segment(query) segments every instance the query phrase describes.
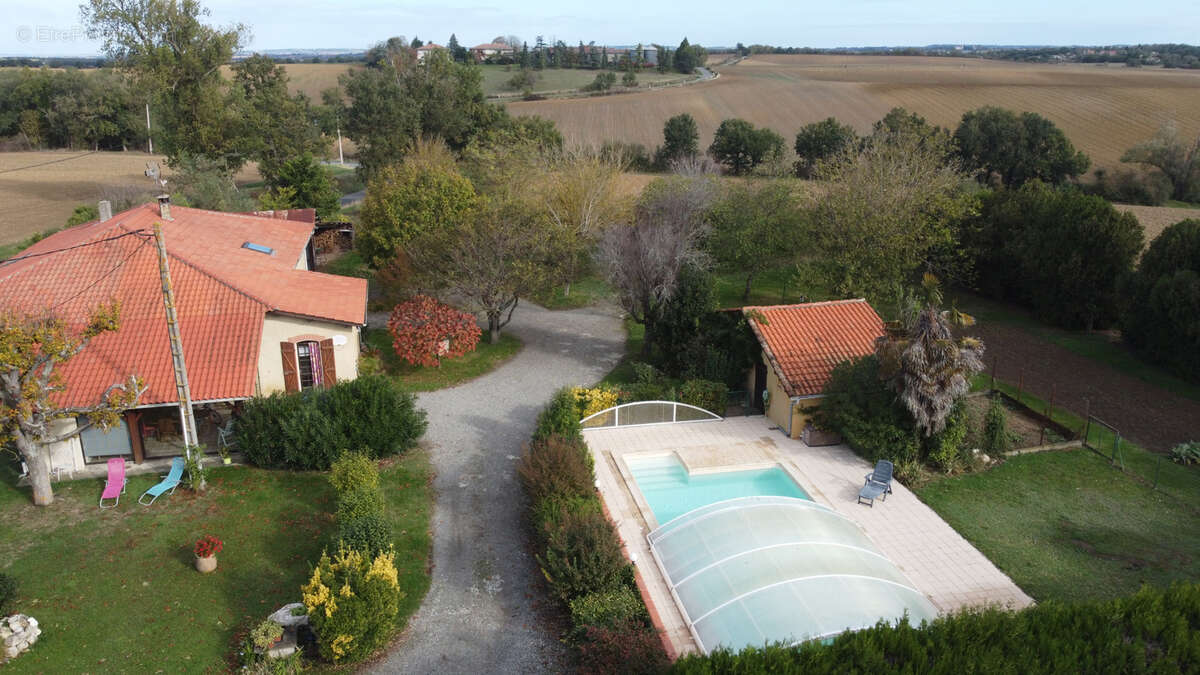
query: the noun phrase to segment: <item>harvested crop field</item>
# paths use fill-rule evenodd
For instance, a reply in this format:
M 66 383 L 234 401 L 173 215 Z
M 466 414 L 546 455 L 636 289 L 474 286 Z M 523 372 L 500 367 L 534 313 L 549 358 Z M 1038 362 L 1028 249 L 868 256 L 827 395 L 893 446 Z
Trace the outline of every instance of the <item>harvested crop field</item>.
M 1117 209 L 1134 214 L 1145 230 L 1145 240 L 1147 245 L 1161 233 L 1166 227 L 1186 219 L 1200 219 L 1200 209 L 1145 206 L 1121 204 L 1115 204 Z
M 892 107 L 903 106 L 942 126 L 956 126 L 963 112 L 988 104 L 1041 113 L 1063 128 L 1075 145 L 1092 157 L 1093 165 L 1114 165 L 1126 148 L 1149 137 L 1166 121 L 1174 120 L 1185 136 L 1200 134 L 1200 72 L 1081 64 L 1030 64 L 963 58 L 803 55 L 758 55 L 719 69 L 721 77 L 713 81 L 675 89 L 580 100 L 553 100 L 508 104 L 514 114 L 537 114 L 554 120 L 569 141 L 596 144 L 610 139 L 637 142 L 653 147 L 661 142 L 662 123 L 670 116 L 687 111 L 700 125 L 702 144 L 707 144 L 720 120 L 737 116 L 774 129 L 790 140 L 801 125 L 833 115 L 864 133 Z
M 139 152 L 36 151 L 0 153 L 0 202 L 5 206 L 0 211 L 0 244 L 12 243 L 38 232 L 62 227 L 76 206 L 87 203 L 94 204 L 106 196 L 107 191 L 144 190 L 148 196 L 154 192 L 153 186 L 144 173 L 148 161 L 157 161 L 169 178 L 163 157 Z M 258 172 L 252 167 L 239 174 L 239 180 L 255 180 Z

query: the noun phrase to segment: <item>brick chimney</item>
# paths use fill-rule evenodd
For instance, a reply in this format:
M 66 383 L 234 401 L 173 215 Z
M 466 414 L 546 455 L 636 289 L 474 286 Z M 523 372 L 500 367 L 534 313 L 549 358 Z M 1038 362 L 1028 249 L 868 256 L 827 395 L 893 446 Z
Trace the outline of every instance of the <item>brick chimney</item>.
M 98 206 L 99 220 L 102 222 L 106 221 L 112 218 L 112 210 L 110 201 L 106 200 L 100 200 Z
M 162 194 L 157 197 L 160 215 L 163 219 L 169 221 L 173 220 L 170 213 L 170 194 Z

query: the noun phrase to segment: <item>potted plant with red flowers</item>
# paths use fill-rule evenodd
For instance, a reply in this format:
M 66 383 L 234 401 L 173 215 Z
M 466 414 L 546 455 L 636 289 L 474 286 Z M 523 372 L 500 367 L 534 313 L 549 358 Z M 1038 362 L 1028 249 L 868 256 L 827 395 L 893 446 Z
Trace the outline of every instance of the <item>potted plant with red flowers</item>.
M 215 536 L 211 535 L 207 535 L 196 542 L 194 549 L 196 569 L 202 573 L 208 573 L 215 570 L 217 566 L 217 561 L 216 554 L 220 552 L 223 548 L 223 542 Z

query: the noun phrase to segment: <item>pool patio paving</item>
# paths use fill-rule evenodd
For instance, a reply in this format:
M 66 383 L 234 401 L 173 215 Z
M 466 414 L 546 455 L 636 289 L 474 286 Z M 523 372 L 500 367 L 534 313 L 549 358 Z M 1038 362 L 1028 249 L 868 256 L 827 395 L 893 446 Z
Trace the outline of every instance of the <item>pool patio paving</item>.
M 1034 601 L 993 564 L 902 484 L 893 481 L 894 493 L 870 506 L 857 503 L 858 491 L 872 466 L 844 445 L 813 447 L 787 437 L 763 415 L 712 421 L 586 430 L 585 438 L 595 458 L 597 483 L 609 514 L 637 567 L 640 586 L 672 657 L 698 649 L 661 573 L 654 561 L 645 536 L 657 525 L 647 505 L 635 489 L 623 455 L 676 453 L 691 472 L 748 469 L 780 464 L 815 500 L 854 520 L 874 543 L 942 613 L 991 604 L 1021 609 Z

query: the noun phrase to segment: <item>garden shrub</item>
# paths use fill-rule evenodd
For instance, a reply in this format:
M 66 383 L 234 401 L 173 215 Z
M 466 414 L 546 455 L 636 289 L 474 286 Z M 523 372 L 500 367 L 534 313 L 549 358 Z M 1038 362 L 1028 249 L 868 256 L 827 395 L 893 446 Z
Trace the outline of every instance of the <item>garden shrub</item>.
M 582 438 L 552 435 L 547 438 L 531 442 L 525 451 L 518 469 L 518 474 L 532 503 L 553 495 L 565 497 L 595 495 L 594 478 L 591 456 Z
M 982 450 L 993 458 L 999 457 L 1012 448 L 1013 441 L 1013 434 L 1008 430 L 1006 409 L 999 395 L 992 397 L 984 417 Z
M 618 588 L 622 583 L 628 563 L 622 553 L 620 543 L 612 525 L 602 513 L 590 512 L 572 513 L 564 510 L 559 520 L 547 533 L 545 552 L 537 558 L 544 574 L 554 592 L 565 602 L 582 595 Z
M 617 627 L 587 626 L 578 647 L 579 663 L 579 673 L 605 675 L 611 673 L 622 673 L 630 675 L 653 675 L 665 672 L 670 666 L 659 635 L 654 629 L 636 622 L 632 622 Z
M 346 452 L 331 464 L 330 481 L 335 490 L 340 495 L 359 490 L 376 491 L 379 485 L 379 474 L 377 466 L 366 454 L 359 452 Z
M 948 473 L 958 469 L 964 459 L 962 455 L 965 449 L 965 442 L 970 429 L 968 413 L 964 401 L 960 399 L 946 419 L 945 429 L 926 440 L 929 447 L 928 459 L 940 469 Z
M 1170 459 L 1176 463 L 1185 465 L 1200 464 L 1200 442 L 1196 441 L 1192 441 L 1179 444 L 1172 448 L 1169 454 Z M 2 591 L 0 591 L 0 598 L 2 598 Z M 3 582 L 0 582 L 1 587 Z
M 680 402 L 702 408 L 724 417 L 728 394 L 728 387 L 722 382 L 700 379 L 692 379 L 684 382 L 679 391 Z
M 572 437 L 579 436 L 581 432 L 579 415 L 575 396 L 572 389 L 568 387 L 564 387 L 556 392 L 549 403 L 538 416 L 535 431 L 533 435 L 533 440 L 541 440 L 555 434 L 565 437 Z
M 17 580 L 12 576 L 4 573 L 0 573 L 0 617 L 7 616 L 15 600 L 17 593 Z
M 619 391 L 604 385 L 592 388 L 574 387 L 572 391 L 576 399 L 577 413 L 581 419 L 618 405 Z
M 355 662 L 364 659 L 389 639 L 403 593 L 399 589 L 393 551 L 371 556 L 354 549 L 340 547 L 333 556 L 323 553 L 308 582 L 301 587 L 303 603 L 307 609 L 310 627 L 316 636 L 320 655 L 327 660 L 338 663 Z
M 1131 596 L 1103 602 L 1064 604 L 1048 602 L 1015 612 L 995 608 L 968 610 L 942 617 L 918 628 L 905 620 L 894 626 L 882 621 L 868 629 L 840 634 L 828 644 L 809 642 L 793 647 L 772 645 L 741 650 L 719 649 L 708 655 L 689 654 L 676 662 L 670 671 L 681 674 L 746 673 L 826 673 L 867 672 L 880 674 L 928 672 L 957 673 L 1192 673 L 1200 660 L 1200 585 L 1178 583 L 1167 589 L 1147 587 Z
M 256 397 L 248 401 L 235 427 L 236 442 L 250 464 L 264 467 L 309 470 L 327 470 L 345 448 L 360 448 L 372 458 L 391 456 L 412 449 L 427 427 L 425 412 L 415 407 L 415 397 L 396 388 L 388 377 L 375 375 L 341 382 L 327 389 L 288 393 L 277 392 L 265 397 Z
M 381 492 L 376 488 L 359 488 L 340 492 L 337 499 L 336 516 L 339 522 L 367 516 L 374 516 L 382 514 L 384 510 L 384 504 Z
M 540 545 L 544 545 L 550 532 L 556 530 L 565 514 L 602 513 L 601 501 L 596 493 L 589 495 L 566 495 L 553 493 L 533 503 L 531 510 L 531 521 Z
M 591 627 L 616 628 L 633 623 L 646 623 L 649 619 L 647 610 L 638 592 L 627 585 L 615 589 L 581 596 L 570 601 L 569 605 L 572 624 L 578 628 Z
M 380 513 L 357 516 L 352 518 L 339 518 L 337 535 L 341 543 L 347 547 L 371 555 L 377 555 L 389 549 L 393 544 L 393 530 L 390 522 Z

